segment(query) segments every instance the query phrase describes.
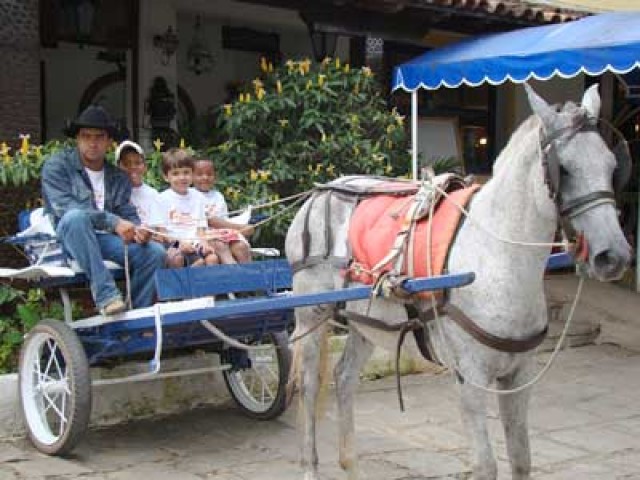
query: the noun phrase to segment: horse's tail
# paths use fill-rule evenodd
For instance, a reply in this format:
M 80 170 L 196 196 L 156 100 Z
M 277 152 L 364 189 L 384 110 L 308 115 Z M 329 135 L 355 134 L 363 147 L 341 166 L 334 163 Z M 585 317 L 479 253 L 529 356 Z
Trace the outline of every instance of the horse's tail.
M 317 372 L 318 392 L 315 404 L 315 410 L 314 415 L 317 420 L 321 419 L 326 409 L 326 402 L 330 373 L 330 366 L 329 329 L 327 323 L 323 322 L 320 326 L 302 330 L 301 323 L 298 323 L 291 337 L 294 343 L 292 359 L 287 388 L 287 403 L 291 402 L 295 393 L 299 392 L 299 424 L 303 418 L 304 406 L 303 377 L 304 373 L 304 348 L 319 348 L 319 367 Z M 312 336 L 318 338 L 318 342 L 308 341 Z

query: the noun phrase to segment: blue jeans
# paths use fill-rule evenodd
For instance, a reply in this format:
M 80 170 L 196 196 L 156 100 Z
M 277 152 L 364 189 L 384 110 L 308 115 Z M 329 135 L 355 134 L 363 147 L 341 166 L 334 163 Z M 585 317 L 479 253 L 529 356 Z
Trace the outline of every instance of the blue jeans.
M 78 264 L 88 277 L 93 298 L 99 310 L 117 298 L 122 298 L 111 273 L 102 260 L 110 260 L 124 266 L 124 244 L 121 238 L 114 234 L 96 232 L 86 211 L 75 209 L 65 213 L 57 225 L 56 232 L 65 250 Z M 149 242 L 143 245 L 135 243 L 128 244 L 128 258 L 131 277 L 132 308 L 146 307 L 153 304 L 155 288 L 153 277 L 156 270 L 164 267 L 166 254 L 163 246 L 155 242 Z

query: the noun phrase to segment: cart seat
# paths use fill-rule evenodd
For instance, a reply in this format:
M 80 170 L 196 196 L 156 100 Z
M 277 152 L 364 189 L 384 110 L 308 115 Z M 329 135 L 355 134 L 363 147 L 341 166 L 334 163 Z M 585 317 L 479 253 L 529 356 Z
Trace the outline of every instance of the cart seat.
M 55 230 L 51 221 L 42 208 L 38 208 L 34 210 L 26 210 L 19 213 L 18 220 L 19 233 L 7 240 L 10 243 L 20 246 L 23 250 L 30 264 L 27 268 L 18 269 L 0 268 L 0 277 L 4 278 L 34 280 L 40 280 L 44 282 L 43 286 L 58 286 L 84 283 L 88 280 L 75 260 L 66 255 L 56 236 Z M 115 278 L 121 278 L 123 271 L 123 267 L 114 262 L 106 260 L 105 264 L 114 274 Z

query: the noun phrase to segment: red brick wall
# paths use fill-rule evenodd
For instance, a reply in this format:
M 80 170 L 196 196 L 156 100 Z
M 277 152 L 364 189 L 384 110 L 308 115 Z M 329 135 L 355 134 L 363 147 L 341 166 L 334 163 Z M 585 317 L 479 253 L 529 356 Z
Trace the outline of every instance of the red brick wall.
M 41 137 L 40 126 L 40 91 L 39 34 L 38 0 L 0 0 L 0 58 L 2 62 L 0 69 L 0 141 L 6 141 L 14 146 L 19 143 L 18 134 L 23 133 L 30 133 L 32 142 L 39 142 Z

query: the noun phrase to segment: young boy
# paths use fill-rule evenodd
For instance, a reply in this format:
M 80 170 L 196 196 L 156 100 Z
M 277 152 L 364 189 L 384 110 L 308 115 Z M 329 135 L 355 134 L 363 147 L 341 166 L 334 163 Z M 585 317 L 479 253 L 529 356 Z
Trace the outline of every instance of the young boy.
M 142 225 L 146 226 L 153 222 L 152 216 L 157 210 L 157 205 L 159 194 L 155 189 L 144 183 L 144 178 L 147 168 L 144 155 L 144 151 L 140 145 L 130 140 L 125 140 L 116 147 L 115 156 L 116 164 L 127 173 L 132 184 L 131 203 L 135 206 Z
M 219 263 L 218 257 L 209 244 L 205 236 L 207 228 L 206 210 L 206 198 L 198 191 L 190 188 L 193 178 L 194 160 L 185 149 L 172 148 L 162 155 L 162 173 L 169 185 L 168 189 L 159 194 L 158 213 L 155 221 L 157 230 L 163 235 L 163 240 L 168 247 L 167 258 L 168 267 L 211 265 Z
M 251 258 L 250 246 L 243 234 L 250 235 L 253 231 L 253 226 L 238 224 L 228 221 L 228 207 L 222 194 L 215 188 L 216 176 L 213 162 L 208 159 L 201 158 L 195 160 L 194 165 L 193 183 L 196 190 L 207 198 L 206 212 L 209 226 L 213 228 L 209 232 L 210 243 L 214 249 L 221 263 L 229 264 L 250 262 Z

